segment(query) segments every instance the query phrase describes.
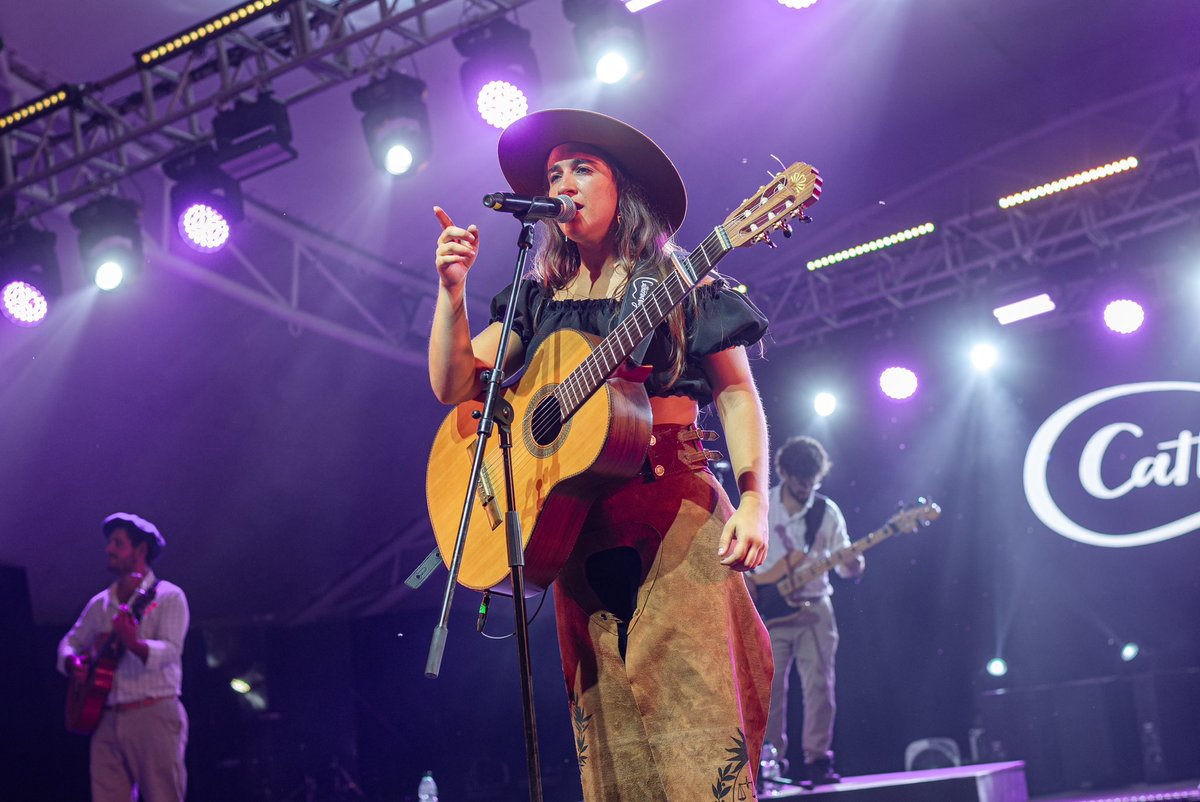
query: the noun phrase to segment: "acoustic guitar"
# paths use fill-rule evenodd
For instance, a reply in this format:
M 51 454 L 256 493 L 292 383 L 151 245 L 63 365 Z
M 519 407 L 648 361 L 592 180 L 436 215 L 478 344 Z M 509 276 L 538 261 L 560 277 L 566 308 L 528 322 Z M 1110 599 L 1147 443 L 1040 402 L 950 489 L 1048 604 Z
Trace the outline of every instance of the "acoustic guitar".
M 749 589 L 764 623 L 768 626 L 801 617 L 804 613 L 801 593 L 806 585 L 841 563 L 847 563 L 897 533 L 914 531 L 940 517 L 941 509 L 938 504 L 920 498 L 915 506 L 901 510 L 891 517 L 885 525 L 847 546 L 831 553 L 824 558 L 811 560 L 805 559 L 792 565 L 788 558 L 780 560 L 768 571 L 747 574 Z
M 521 522 L 528 593 L 537 593 L 552 583 L 571 552 L 590 505 L 606 483 L 636 475 L 648 451 L 652 417 L 647 392 L 640 382 L 614 376 L 638 343 L 734 248 L 770 242 L 769 234 L 775 230 L 791 236 L 790 219 L 808 220 L 804 211 L 819 199 L 822 183 L 819 173 L 808 164 L 796 163 L 777 174 L 731 214 L 663 280 L 604 338 L 574 330 L 556 330 L 535 350 L 519 383 L 503 392 L 514 413 L 511 425 L 516 511 Z M 450 566 L 474 455 L 481 399 L 458 404 L 443 421 L 435 437 L 428 462 L 426 488 L 428 511 L 443 561 Z M 508 582 L 509 569 L 503 525 L 504 477 L 498 446 L 484 456 L 483 472 L 473 494 L 472 510 L 458 581 L 465 586 L 482 591 Z
M 125 650 L 114 632 L 97 634 L 96 643 L 87 656 L 87 673 L 82 681 L 77 680 L 73 672 L 70 676 L 66 704 L 66 730 L 79 734 L 91 734 L 96 730 L 112 688 L 114 674 L 119 660 Z M 135 620 L 140 623 L 146 611 L 155 598 L 157 587 L 157 580 L 150 588 L 137 588 L 128 606 Z

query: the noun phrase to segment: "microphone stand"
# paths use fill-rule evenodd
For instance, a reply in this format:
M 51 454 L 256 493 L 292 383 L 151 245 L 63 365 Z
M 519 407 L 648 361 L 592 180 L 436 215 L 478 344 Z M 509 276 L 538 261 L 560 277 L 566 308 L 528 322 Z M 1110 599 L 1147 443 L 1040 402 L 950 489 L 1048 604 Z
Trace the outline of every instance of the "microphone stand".
M 530 802 L 541 802 L 542 795 L 525 597 L 523 541 L 517 512 L 511 458 L 511 426 L 514 414 L 511 405 L 500 396 L 500 387 L 503 380 L 503 361 L 515 318 L 515 302 L 529 251 L 533 244 L 534 222 L 522 214 L 513 214 L 523 225 L 517 241 L 518 251 L 511 291 L 500 334 L 495 364 L 491 370 L 484 372 L 486 392 L 483 410 L 474 414 L 479 420 L 475 450 L 439 620 L 434 630 L 425 671 L 426 677 L 434 679 L 438 677 L 447 637 L 449 613 L 462 561 L 465 541 L 474 505 L 487 443 L 494 427 L 498 428 L 506 491 L 505 529 L 513 595 L 516 639 L 520 668 Z

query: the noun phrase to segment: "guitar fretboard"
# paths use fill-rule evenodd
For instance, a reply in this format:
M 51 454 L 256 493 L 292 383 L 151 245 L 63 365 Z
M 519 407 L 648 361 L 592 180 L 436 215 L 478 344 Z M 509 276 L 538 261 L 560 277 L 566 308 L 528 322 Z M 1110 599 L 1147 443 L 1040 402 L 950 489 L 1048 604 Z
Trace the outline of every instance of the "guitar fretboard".
M 718 226 L 688 256 L 684 264 L 655 286 L 647 298 L 630 312 L 598 346 L 564 379 L 555 392 L 560 408 L 562 421 L 569 419 L 621 365 L 639 343 L 659 325 L 671 311 L 732 248 L 723 227 Z
M 827 557 L 815 563 L 805 563 L 801 569 L 795 573 L 794 578 L 797 588 L 823 574 L 848 557 L 856 558 L 869 549 L 900 531 L 899 527 L 890 522 L 848 546 L 832 553 Z

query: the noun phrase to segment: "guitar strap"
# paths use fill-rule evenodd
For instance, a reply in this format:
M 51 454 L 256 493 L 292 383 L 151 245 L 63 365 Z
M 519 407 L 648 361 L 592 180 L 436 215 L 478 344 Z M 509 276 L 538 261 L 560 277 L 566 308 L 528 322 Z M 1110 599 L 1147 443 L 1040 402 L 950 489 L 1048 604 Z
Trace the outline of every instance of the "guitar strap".
M 805 515 L 805 529 L 806 553 L 810 552 L 814 544 L 816 535 L 823 521 L 827 505 L 827 497 L 814 492 L 814 502 Z
M 618 317 L 614 323 L 614 328 L 626 319 L 639 306 L 648 298 L 659 282 L 659 278 L 648 261 L 642 261 L 635 269 L 624 294 Z M 653 337 L 654 332 L 650 331 L 634 348 L 627 359 L 631 365 L 642 365 L 649 345 Z

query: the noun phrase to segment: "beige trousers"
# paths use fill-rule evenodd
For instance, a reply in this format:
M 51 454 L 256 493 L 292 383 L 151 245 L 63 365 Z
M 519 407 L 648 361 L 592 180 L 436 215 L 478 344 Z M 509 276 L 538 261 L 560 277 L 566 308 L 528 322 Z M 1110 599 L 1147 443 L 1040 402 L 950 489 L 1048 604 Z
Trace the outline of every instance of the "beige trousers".
M 558 631 L 585 800 L 592 802 L 686 802 L 757 799 L 754 784 L 767 717 L 773 666 L 768 635 L 749 597 L 742 575 L 720 564 L 716 551 L 722 527 L 732 510 L 726 494 L 707 468 L 682 459 L 659 478 L 631 480 L 594 505 L 576 548 L 555 585 Z M 655 427 L 656 437 L 673 436 Z M 679 449 L 699 449 L 694 442 Z
M 183 802 L 186 792 L 186 771 L 184 760 L 188 730 L 188 721 L 185 710 L 178 699 L 167 699 L 150 706 L 121 712 L 111 709 L 105 711 L 90 743 L 90 769 L 93 802 L 127 802 L 137 797 L 144 802 Z

